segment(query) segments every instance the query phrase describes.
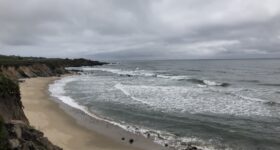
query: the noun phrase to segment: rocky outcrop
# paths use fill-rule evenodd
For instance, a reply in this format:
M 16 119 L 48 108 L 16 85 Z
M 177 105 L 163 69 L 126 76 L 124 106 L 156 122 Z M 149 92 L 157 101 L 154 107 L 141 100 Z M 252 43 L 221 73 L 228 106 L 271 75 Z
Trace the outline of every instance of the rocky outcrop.
M 25 123 L 21 121 L 17 121 L 13 120 L 8 123 L 0 123 L 0 149 L 3 150 L 63 150 L 57 146 L 53 145 L 44 135 L 43 133 L 33 128 Z

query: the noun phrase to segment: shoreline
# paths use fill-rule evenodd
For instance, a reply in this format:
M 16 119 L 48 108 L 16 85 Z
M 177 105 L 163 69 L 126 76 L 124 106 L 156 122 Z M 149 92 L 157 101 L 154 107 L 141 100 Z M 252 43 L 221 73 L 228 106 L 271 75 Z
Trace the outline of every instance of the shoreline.
M 22 97 L 22 101 L 24 106 L 24 111 L 32 126 L 44 132 L 45 136 L 49 138 L 50 141 L 64 149 L 71 150 L 81 149 L 82 150 L 93 150 L 91 149 L 100 150 L 132 150 L 167 149 L 142 136 L 133 134 L 120 128 L 102 121 L 98 120 L 86 115 L 82 112 L 65 104 L 62 102 L 53 98 L 48 90 L 49 85 L 57 80 L 62 79 L 59 77 L 40 77 L 34 78 L 26 79 L 24 83 L 20 83 L 20 89 Z M 129 143 L 128 139 L 134 139 L 135 143 L 129 144 Z M 124 140 L 122 138 L 124 137 L 128 137 Z

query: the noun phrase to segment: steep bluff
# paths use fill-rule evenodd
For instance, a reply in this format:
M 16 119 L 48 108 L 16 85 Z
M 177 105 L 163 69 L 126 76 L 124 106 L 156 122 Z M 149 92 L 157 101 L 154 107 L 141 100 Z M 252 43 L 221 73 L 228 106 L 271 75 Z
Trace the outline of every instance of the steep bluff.
M 82 59 L 57 59 L 35 58 L 32 57 L 30 58 L 3 56 L 1 54 L 0 59 L 0 150 L 62 150 L 57 146 L 53 145 L 44 135 L 43 133 L 35 129 L 29 125 L 29 122 L 25 115 L 23 110 L 24 106 L 22 105 L 19 87 L 18 84 L 18 79 L 22 78 L 39 77 L 55 76 L 64 74 L 69 72 L 64 67 L 72 67 L 87 66 L 102 65 L 106 63 Z
M 20 120 L 28 124 L 28 119 L 26 118 L 22 108 L 24 107 L 21 102 L 20 92 L 18 87 L 17 80 L 21 78 L 42 77 L 55 76 L 64 74 L 69 72 L 64 68 L 67 67 L 91 66 L 98 65 L 102 65 L 106 63 L 101 62 L 88 60 L 84 59 L 53 59 L 30 57 L 26 57 L 4 56 L 1 55 L 0 58 L 0 114 L 5 121 L 14 120 Z
M 53 145 L 46 137 L 45 138 L 43 133 L 37 130 L 23 122 L 18 120 L 12 120 L 11 122 L 5 123 L 1 121 L 0 122 L 0 149 L 3 150 L 62 150 L 61 148 L 55 145 Z
M 46 137 L 44 137 L 43 133 L 37 130 L 30 126 L 28 120 L 25 115 L 23 111 L 23 106 L 21 102 L 19 88 L 18 84 L 14 81 L 5 77 L 0 74 L 0 150 L 60 150 L 61 148 L 52 144 Z
M 42 77 L 53 76 L 67 73 L 67 72 L 64 68 L 59 66 L 53 69 L 48 66 L 45 64 L 38 64 L 40 63 L 26 66 L 17 66 L 19 67 L 13 66 L 1 66 L 0 71 L 1 74 L 12 79 L 26 78 L 35 77 Z
M 35 77 L 41 77 L 54 76 L 64 74 L 69 72 L 64 68 L 69 67 L 89 66 L 102 65 L 107 63 L 102 62 L 94 61 L 83 59 L 34 59 L 34 57 L 31 61 L 30 59 L 24 60 L 6 61 L 2 61 L 2 63 L 0 59 L 0 74 L 1 74 L 12 79 L 26 78 Z
M 23 106 L 21 100 L 19 88 L 17 84 L 13 81 L 5 77 L 0 75 L 0 114 L 5 122 L 12 120 L 21 120 L 26 123 L 28 124 L 28 120 L 25 115 L 23 111 Z

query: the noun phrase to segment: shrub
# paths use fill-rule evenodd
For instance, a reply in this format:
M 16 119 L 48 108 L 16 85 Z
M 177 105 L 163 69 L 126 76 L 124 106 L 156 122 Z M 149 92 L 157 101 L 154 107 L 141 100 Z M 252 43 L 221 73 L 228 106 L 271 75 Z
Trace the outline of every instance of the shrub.
M 19 96 L 19 88 L 18 84 L 13 81 L 12 80 L 7 78 L 2 75 L 0 75 L 0 95 L 1 97 L 14 96 Z

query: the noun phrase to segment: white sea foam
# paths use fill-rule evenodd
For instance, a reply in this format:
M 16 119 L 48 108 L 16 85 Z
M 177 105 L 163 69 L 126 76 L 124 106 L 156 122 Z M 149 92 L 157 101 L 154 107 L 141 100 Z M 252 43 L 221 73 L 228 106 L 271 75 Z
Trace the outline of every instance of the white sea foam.
M 203 80 L 203 81 L 206 85 L 213 86 L 221 86 L 223 84 L 221 83 L 220 83 L 208 80 Z
M 221 86 L 225 83 L 221 83 L 213 81 L 208 80 L 196 79 L 186 75 L 170 75 L 155 73 L 151 71 L 143 70 L 141 70 L 137 68 L 134 70 L 126 70 L 110 68 L 94 67 L 88 67 L 76 68 L 72 67 L 67 69 L 72 70 L 89 71 L 100 71 L 109 72 L 115 74 L 126 76 L 139 76 L 150 77 L 154 77 L 166 79 L 177 80 L 187 80 L 194 81 L 192 80 L 199 81 L 198 85 L 202 85 L 213 86 Z
M 64 78 L 56 81 L 52 84 L 49 87 L 49 92 L 50 90 L 52 96 L 56 98 L 69 106 L 82 111 L 86 114 L 94 118 L 111 124 L 119 127 L 132 133 L 137 134 L 143 135 L 145 137 L 149 134 L 150 134 L 150 138 L 154 139 L 155 142 L 164 146 L 164 144 L 169 143 L 169 146 L 178 149 L 182 146 L 180 142 L 192 142 L 194 147 L 195 146 L 208 150 L 212 150 L 212 147 L 208 145 L 208 146 L 204 146 L 202 145 L 207 145 L 204 141 L 197 138 L 188 138 L 186 137 L 182 138 L 178 138 L 174 135 L 166 132 L 155 130 L 150 129 L 127 124 L 124 122 L 120 123 L 112 121 L 99 117 L 92 113 L 88 111 L 86 107 L 80 105 L 73 99 L 69 96 L 66 96 L 66 92 L 64 89 L 67 83 L 79 80 L 79 78 L 75 77 L 66 77 Z M 146 103 L 136 98 L 133 98 L 129 92 L 124 89 L 122 84 L 115 84 L 115 88 L 117 88 L 121 90 L 125 95 L 129 96 L 135 100 L 137 100 L 143 103 Z
M 157 86 L 135 85 L 125 85 L 120 83 L 114 86 L 120 90 L 126 95 L 132 98 L 132 100 L 136 100 L 142 103 L 150 106 L 157 109 L 168 111 L 174 111 L 194 113 L 202 113 L 227 114 L 241 116 L 270 116 L 273 114 L 268 107 L 264 107 L 264 103 L 255 103 L 258 102 L 263 102 L 265 101 L 257 98 L 252 98 L 245 96 L 234 94 L 229 94 L 221 93 L 221 91 L 215 91 L 214 87 L 212 90 L 207 89 L 198 87 L 197 88 L 193 87 L 166 86 Z
M 105 119 L 98 116 L 88 111 L 88 109 L 84 106 L 80 105 L 73 99 L 69 96 L 66 96 L 66 93 L 64 89 L 67 83 L 79 80 L 79 78 L 73 77 L 66 77 L 64 78 L 63 78 L 54 82 L 54 83 L 49 85 L 49 90 L 52 96 L 56 98 L 69 106 L 74 108 L 80 110 L 86 114 L 98 120 L 100 120 L 111 124 L 119 127 L 130 132 L 135 133 L 138 131 L 139 127 L 133 127 L 128 125 L 124 123 L 120 123 Z M 147 129 L 143 129 L 143 132 L 140 133 L 143 134 L 144 134 L 144 132 L 148 131 Z M 127 94 L 129 95 L 128 92 Z
M 93 67 L 89 67 L 75 68 L 71 67 L 73 68 L 67 68 L 71 70 L 74 69 L 84 71 L 101 71 L 108 72 L 120 75 L 138 76 L 145 76 L 150 77 L 155 76 L 157 75 L 153 73 L 148 71 L 136 69 L 134 70 L 126 70 L 110 68 Z
M 135 100 L 141 103 L 149 105 L 147 104 L 150 104 L 146 102 L 141 99 L 135 97 L 131 95 L 130 94 L 124 87 L 123 89 L 123 85 L 119 83 L 114 86 L 114 87 L 120 90 L 127 96 L 133 99 L 134 100 Z
M 164 75 L 158 74 L 157 77 L 166 79 L 179 80 L 186 80 L 192 78 L 188 76 L 179 75 L 175 76 L 176 75 L 171 76 L 173 75 Z
M 87 114 L 89 114 L 89 113 L 85 107 L 80 105 L 70 97 L 66 95 L 64 88 L 67 83 L 72 82 L 78 80 L 78 78 L 74 77 L 66 77 L 60 80 L 55 81 L 53 84 L 49 85 L 49 90 L 52 96 L 56 98 L 66 104 L 74 108 L 81 110 Z

